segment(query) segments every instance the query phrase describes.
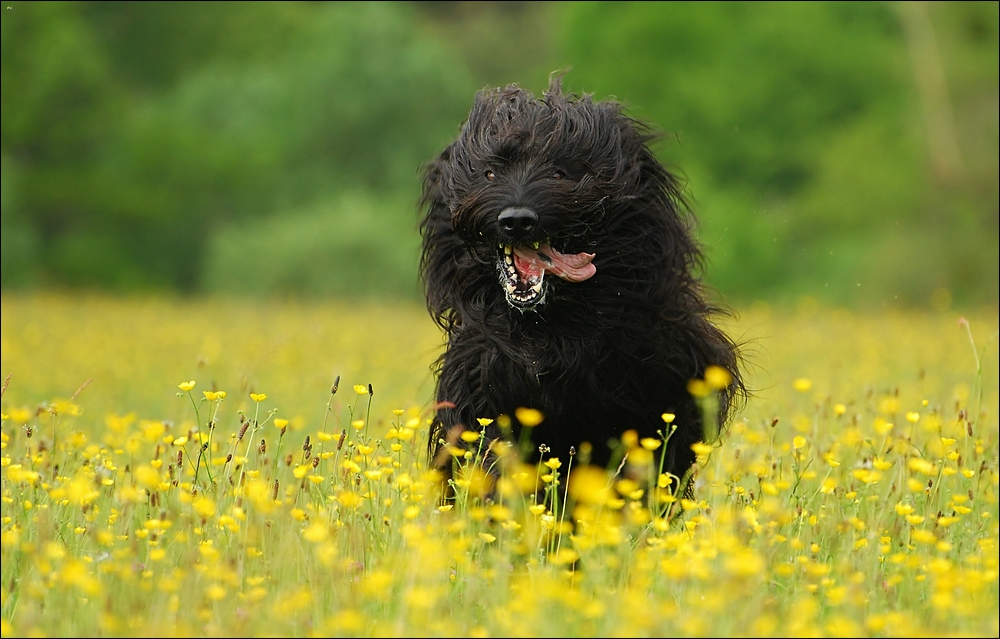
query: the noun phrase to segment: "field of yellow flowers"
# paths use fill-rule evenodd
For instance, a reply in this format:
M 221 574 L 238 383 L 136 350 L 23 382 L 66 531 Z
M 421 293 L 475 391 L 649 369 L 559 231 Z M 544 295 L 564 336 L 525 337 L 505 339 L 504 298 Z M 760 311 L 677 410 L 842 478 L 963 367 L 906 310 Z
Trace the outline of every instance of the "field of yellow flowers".
M 678 480 L 658 472 L 664 441 L 622 437 L 623 462 L 610 472 L 577 465 L 569 456 L 526 467 L 510 455 L 495 486 L 458 454 L 454 501 L 442 505 L 435 475 L 423 463 L 434 382 L 429 368 L 442 347 L 441 337 L 419 305 L 143 299 L 42 295 L 2 298 L 2 566 L 0 572 L 2 636 L 429 636 L 998 636 L 998 311 L 857 313 L 821 309 L 807 300 L 792 310 L 753 305 L 724 323 L 744 348 L 751 397 L 720 444 L 701 446 L 692 493 L 676 492 Z

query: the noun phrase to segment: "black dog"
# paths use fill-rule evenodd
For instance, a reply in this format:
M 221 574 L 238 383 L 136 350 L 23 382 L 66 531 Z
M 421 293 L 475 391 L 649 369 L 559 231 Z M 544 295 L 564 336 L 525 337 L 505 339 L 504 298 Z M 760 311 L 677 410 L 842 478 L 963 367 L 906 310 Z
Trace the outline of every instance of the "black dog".
M 429 312 L 448 335 L 447 350 L 438 361 L 437 414 L 428 440 L 432 463 L 450 475 L 449 445 L 463 445 L 456 435 L 461 429 L 482 430 L 477 418 L 508 417 L 516 441 L 522 428 L 514 416 L 519 406 L 539 409 L 545 420 L 530 431 L 533 442 L 566 461 L 571 447 L 592 446 L 591 463 L 604 466 L 613 459 L 609 442 L 634 429 L 640 437 L 656 437 L 669 429 L 661 414 L 676 414 L 666 454 L 666 471 L 683 478 L 696 459 L 690 445 L 704 439 L 702 413 L 686 387 L 714 364 L 729 372 L 733 382 L 720 392 L 715 425 L 724 425 L 736 398 L 743 395 L 736 345 L 708 319 L 716 310 L 706 301 L 698 277 L 702 260 L 678 180 L 658 162 L 646 144 L 655 137 L 615 102 L 563 95 L 558 77 L 541 99 L 516 86 L 480 91 L 457 139 L 426 167 L 422 201 L 422 270 Z M 503 435 L 496 421 L 486 428 L 486 444 Z

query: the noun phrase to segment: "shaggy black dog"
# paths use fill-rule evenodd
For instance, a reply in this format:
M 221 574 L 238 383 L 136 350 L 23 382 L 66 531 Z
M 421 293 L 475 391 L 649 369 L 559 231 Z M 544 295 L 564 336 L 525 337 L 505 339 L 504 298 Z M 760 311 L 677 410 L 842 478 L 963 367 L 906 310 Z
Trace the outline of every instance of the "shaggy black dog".
M 708 319 L 716 310 L 706 300 L 699 281 L 701 258 L 678 180 L 657 161 L 647 145 L 654 138 L 648 128 L 624 114 L 619 103 L 563 94 L 557 77 L 540 100 L 517 86 L 480 91 L 457 139 L 426 167 L 422 201 L 422 272 L 430 314 L 447 333 L 448 345 L 438 363 L 437 412 L 428 441 L 432 463 L 448 473 L 450 465 L 449 445 L 463 445 L 456 435 L 464 428 L 480 431 L 479 418 L 509 417 L 514 441 L 523 429 L 514 416 L 519 406 L 541 410 L 545 421 L 530 430 L 536 456 L 539 444 L 566 462 L 571 448 L 592 445 L 591 464 L 606 465 L 613 459 L 610 441 L 633 429 L 642 437 L 656 437 L 669 429 L 660 415 L 673 412 L 677 428 L 668 441 L 665 470 L 682 478 L 696 459 L 690 445 L 705 438 L 702 414 L 686 387 L 714 364 L 730 373 L 733 383 L 721 391 L 714 424 L 724 425 L 736 398 L 742 395 L 736 345 Z M 486 428 L 487 444 L 502 436 L 500 421 Z

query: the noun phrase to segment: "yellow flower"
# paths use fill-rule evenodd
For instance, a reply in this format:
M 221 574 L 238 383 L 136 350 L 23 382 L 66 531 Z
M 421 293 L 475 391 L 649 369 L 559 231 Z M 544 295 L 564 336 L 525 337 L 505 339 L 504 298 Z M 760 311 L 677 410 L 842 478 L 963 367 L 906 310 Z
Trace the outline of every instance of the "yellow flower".
M 214 601 L 222 600 L 226 595 L 226 589 L 222 586 L 218 584 L 212 584 L 205 589 L 205 597 Z
M 703 380 L 697 379 L 693 379 L 688 382 L 687 387 L 689 394 L 695 397 L 707 397 L 710 391 L 709 385 Z
M 192 507 L 198 515 L 204 519 L 208 519 L 214 516 L 216 506 L 213 500 L 200 494 L 192 503 Z
M 711 445 L 701 442 L 697 442 L 690 446 L 691 450 L 695 452 L 697 456 L 698 455 L 707 455 L 711 453 L 714 449 Z
M 645 449 L 649 451 L 653 451 L 659 448 L 662 443 L 661 440 L 654 438 L 642 438 L 640 441 L 640 445 Z
M 881 435 L 885 435 L 891 431 L 894 425 L 881 418 L 876 418 L 873 424 L 873 428 L 877 434 Z
M 924 529 L 914 529 L 911 534 L 912 540 L 920 544 L 927 545 L 934 544 L 937 540 L 936 535 L 931 531 Z
M 713 389 L 719 390 L 728 387 L 732 382 L 732 376 L 725 368 L 713 365 L 706 368 L 704 375 L 704 379 L 707 385 Z
M 462 432 L 460 436 L 463 441 L 470 443 L 477 441 L 480 437 L 479 433 L 472 431 L 467 430 Z
M 875 469 L 882 471 L 887 470 L 893 466 L 894 462 L 886 460 L 880 457 L 876 456 L 873 460 L 873 465 Z
M 812 384 L 811 380 L 807 378 L 799 378 L 793 381 L 793 388 L 800 392 L 806 392 L 811 388 Z
M 520 407 L 515 410 L 515 416 L 522 425 L 522 426 L 530 428 L 536 426 L 543 421 L 544 417 L 541 411 L 532 408 Z
M 357 508 L 363 501 L 363 497 L 357 493 L 348 490 L 344 490 L 337 494 L 337 501 L 346 508 Z
M 494 421 L 493 419 L 485 418 L 477 418 L 477 422 L 482 426 L 484 427 L 490 425 Z
M 550 458 L 544 462 L 544 465 L 548 467 L 553 470 L 560 468 L 562 464 L 558 458 Z
M 368 386 L 364 385 L 357 384 L 353 386 L 354 391 L 359 395 L 368 395 Z
M 727 556 L 724 562 L 724 567 L 729 573 L 738 578 L 747 578 L 759 574 L 764 571 L 767 565 L 764 559 L 756 552 L 748 547 L 744 549 L 739 549 Z
M 661 415 L 661 419 L 666 423 L 672 423 L 676 417 L 675 414 L 671 413 L 664 413 Z
M 160 482 L 159 472 L 151 466 L 147 465 L 138 465 L 133 472 L 133 476 L 135 480 L 139 485 L 148 490 L 155 490 L 158 486 Z
M 279 418 L 275 418 L 273 423 L 276 428 L 281 429 L 286 427 L 289 423 L 287 419 Z
M 907 463 L 908 468 L 912 471 L 931 476 L 936 475 L 936 469 L 934 464 L 924 459 L 914 457 L 909 459 Z
M 192 381 L 182 382 L 177 386 L 183 391 L 189 391 L 193 389 L 196 384 L 196 380 L 190 380 Z
M 549 554 L 548 559 L 549 562 L 557 566 L 562 566 L 571 564 L 579 559 L 579 554 L 574 550 L 567 548 L 560 548 L 557 552 Z
M 250 393 L 250 398 L 254 401 L 258 403 L 264 401 L 267 397 L 267 395 L 262 393 Z
M 493 535 L 488 533 L 479 533 L 479 537 L 486 543 L 490 543 L 494 542 L 497 538 Z
M 881 411 L 886 414 L 893 415 L 899 410 L 899 400 L 894 397 L 887 397 L 882 399 L 880 406 Z

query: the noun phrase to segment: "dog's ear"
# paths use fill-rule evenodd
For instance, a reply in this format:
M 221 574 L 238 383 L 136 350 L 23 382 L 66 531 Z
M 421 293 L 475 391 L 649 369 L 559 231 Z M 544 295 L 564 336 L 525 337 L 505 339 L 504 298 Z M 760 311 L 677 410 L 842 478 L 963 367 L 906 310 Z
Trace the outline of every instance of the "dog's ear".
M 457 266 L 465 252 L 464 245 L 453 230 L 450 207 L 450 189 L 449 185 L 454 143 L 425 167 L 423 189 L 420 206 L 424 214 L 419 226 L 422 237 L 422 246 L 420 271 L 424 286 L 428 310 L 437 323 L 447 330 L 454 321 L 455 308 L 459 298 Z

